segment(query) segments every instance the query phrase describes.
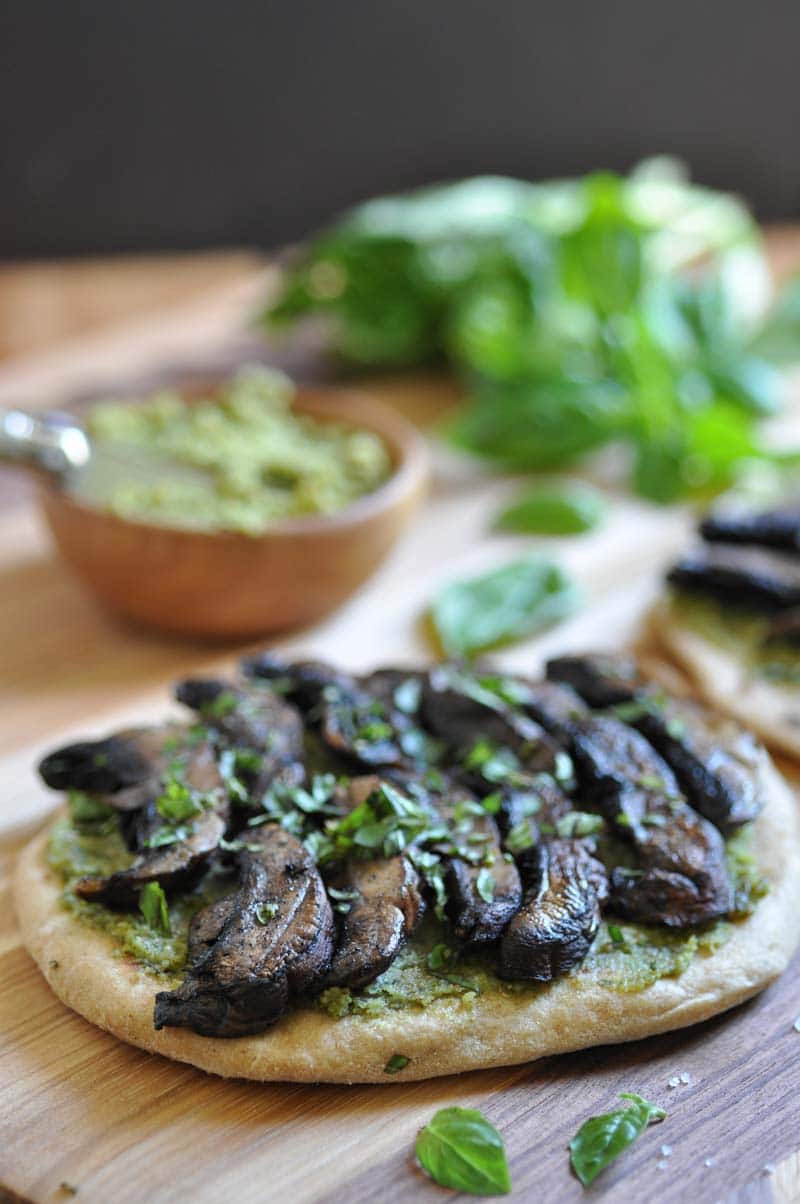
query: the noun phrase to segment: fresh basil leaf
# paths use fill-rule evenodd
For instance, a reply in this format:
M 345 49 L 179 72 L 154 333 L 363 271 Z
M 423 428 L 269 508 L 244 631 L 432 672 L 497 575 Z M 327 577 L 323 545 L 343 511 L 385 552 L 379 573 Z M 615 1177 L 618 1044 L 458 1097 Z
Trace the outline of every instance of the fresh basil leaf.
M 546 560 L 530 558 L 516 561 L 477 577 L 447 585 L 439 591 L 431 606 L 431 618 L 439 643 L 447 656 L 470 657 L 481 651 L 527 636 L 567 616 L 577 607 L 579 595 L 577 589 L 560 567 Z
M 139 908 L 148 926 L 159 934 L 167 937 L 171 936 L 171 927 L 169 913 L 165 894 L 160 884 L 156 882 L 151 882 L 146 884 L 140 892 L 139 901 Z
M 415 1152 L 420 1166 L 437 1184 L 474 1195 L 487 1196 L 508 1194 L 512 1188 L 502 1137 L 478 1110 L 450 1107 L 438 1111 L 417 1137 Z
M 630 1101 L 627 1107 L 610 1113 L 592 1117 L 583 1124 L 569 1146 L 572 1167 L 583 1185 L 587 1186 L 630 1145 L 652 1122 L 661 1120 L 667 1115 L 664 1110 L 648 1102 L 636 1094 L 622 1093 L 620 1098 Z
M 598 492 L 588 486 L 577 483 L 572 483 L 559 486 L 540 486 L 524 491 L 516 501 L 502 511 L 496 519 L 496 526 L 501 530 L 522 533 L 549 535 L 563 535 L 584 533 L 595 528 L 603 519 L 605 506 Z

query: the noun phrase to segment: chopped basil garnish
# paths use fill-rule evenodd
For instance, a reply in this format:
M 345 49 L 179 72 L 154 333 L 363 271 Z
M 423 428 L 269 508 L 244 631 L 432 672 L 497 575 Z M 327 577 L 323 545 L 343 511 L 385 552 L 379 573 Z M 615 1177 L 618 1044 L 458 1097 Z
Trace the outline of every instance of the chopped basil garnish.
M 509 831 L 505 841 L 506 848 L 513 854 L 519 854 L 532 847 L 535 842 L 535 838 L 531 826 L 526 820 L 522 820 Z
M 180 842 L 190 836 L 192 830 L 190 826 L 180 825 L 176 827 L 165 825 L 148 836 L 143 843 L 145 848 L 157 848 Z
M 441 943 L 434 946 L 427 957 L 427 966 L 429 971 L 437 977 L 469 991 L 481 994 L 479 985 L 457 974 L 453 973 L 451 968 L 457 961 L 458 954 L 446 944 Z
M 648 1102 L 636 1094 L 622 1093 L 621 1098 L 630 1102 L 627 1107 L 610 1113 L 592 1117 L 583 1124 L 569 1146 L 572 1167 L 583 1185 L 587 1186 L 635 1140 L 652 1122 L 661 1120 L 667 1115 L 664 1110 Z
M 384 1073 L 391 1075 L 398 1073 L 407 1067 L 410 1063 L 411 1059 L 403 1054 L 394 1054 L 387 1062 L 384 1068 Z
M 115 813 L 113 808 L 104 803 L 100 800 L 79 790 L 70 790 L 68 795 L 71 818 L 76 825 L 92 825 L 101 823 L 113 817 Z
M 476 879 L 476 890 L 478 894 L 487 904 L 491 904 L 494 900 L 495 882 L 494 876 L 488 868 L 482 868 L 479 872 Z
M 486 1196 L 508 1194 L 512 1187 L 502 1138 L 493 1126 L 478 1110 L 450 1107 L 438 1111 L 417 1137 L 415 1152 L 420 1166 L 437 1184 L 474 1195 Z
M 164 936 L 171 937 L 171 926 L 165 893 L 158 882 L 149 882 L 143 888 L 139 897 L 139 908 L 148 926 L 155 931 Z
M 602 817 L 596 814 L 574 811 L 559 818 L 556 822 L 556 830 L 558 835 L 565 838 L 572 837 L 582 837 L 596 834 L 602 831 L 605 825 Z
M 416 713 L 419 706 L 421 691 L 421 680 L 413 678 L 408 678 L 397 686 L 393 694 L 394 706 L 403 713 L 411 715 Z

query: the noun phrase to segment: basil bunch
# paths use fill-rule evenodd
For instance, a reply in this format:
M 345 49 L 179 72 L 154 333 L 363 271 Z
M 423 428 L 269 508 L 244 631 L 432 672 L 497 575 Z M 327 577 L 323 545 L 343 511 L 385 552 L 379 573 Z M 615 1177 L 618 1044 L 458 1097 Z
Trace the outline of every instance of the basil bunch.
M 272 325 L 289 324 L 309 313 L 326 315 L 335 349 L 345 361 L 370 368 L 388 368 L 447 360 L 465 384 L 468 399 L 448 431 L 452 441 L 464 450 L 516 471 L 562 469 L 609 442 L 628 445 L 635 491 L 658 502 L 721 489 L 751 458 L 766 455 L 758 436 L 758 418 L 778 407 L 780 387 L 778 364 L 800 360 L 800 286 L 791 287 L 767 317 L 768 274 L 757 228 L 749 213 L 734 197 L 691 185 L 674 161 L 656 160 L 641 165 L 627 178 L 604 172 L 573 180 L 532 183 L 509 179 L 478 178 L 371 201 L 354 209 L 303 248 L 285 276 L 281 293 L 265 317 Z

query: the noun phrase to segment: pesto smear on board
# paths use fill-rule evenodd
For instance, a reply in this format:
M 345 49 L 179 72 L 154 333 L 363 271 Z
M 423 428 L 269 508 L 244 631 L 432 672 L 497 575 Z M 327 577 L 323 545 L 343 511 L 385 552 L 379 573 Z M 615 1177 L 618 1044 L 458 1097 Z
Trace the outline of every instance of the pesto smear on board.
M 99 449 L 121 444 L 166 460 L 163 475 L 156 470 L 149 480 L 120 475 L 97 502 L 125 518 L 199 530 L 232 530 L 256 535 L 282 519 L 336 513 L 379 486 L 390 476 L 391 464 L 387 447 L 374 432 L 321 421 L 292 409 L 295 391 L 289 378 L 277 371 L 250 366 L 233 377 L 214 396 L 187 402 L 176 392 L 166 390 L 143 400 L 99 403 L 87 421 L 89 434 Z M 170 474 L 168 464 L 195 471 Z

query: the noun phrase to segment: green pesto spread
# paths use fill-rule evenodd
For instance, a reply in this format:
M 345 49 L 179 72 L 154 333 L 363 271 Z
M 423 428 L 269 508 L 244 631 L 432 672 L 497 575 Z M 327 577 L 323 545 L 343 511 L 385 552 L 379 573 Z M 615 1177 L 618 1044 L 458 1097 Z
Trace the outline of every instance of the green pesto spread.
M 119 956 L 133 959 L 146 970 L 172 979 L 180 975 L 186 966 L 188 922 L 198 910 L 233 890 L 232 878 L 213 870 L 195 890 L 169 900 L 171 936 L 163 936 L 149 927 L 142 916 L 131 912 L 114 912 L 100 904 L 81 900 L 74 892 L 75 881 L 85 875 L 107 875 L 129 866 L 133 858 L 121 839 L 116 818 L 79 826 L 66 817 L 55 824 L 48 846 L 47 861 L 64 882 L 62 904 L 83 923 L 110 934 Z M 727 842 L 728 865 L 735 896 L 734 920 L 721 921 L 687 932 L 627 923 L 603 922 L 592 948 L 583 963 L 571 972 L 573 976 L 589 976 L 611 990 L 627 993 L 642 991 L 661 978 L 676 977 L 685 971 L 695 956 L 710 955 L 730 938 L 736 919 L 750 914 L 767 889 L 750 850 L 751 834 L 745 827 Z M 458 956 L 456 949 L 448 945 L 447 928 L 431 914 L 383 975 L 357 993 L 335 987 L 323 993 L 316 1005 L 336 1018 L 348 1015 L 375 1016 L 396 1008 L 423 1008 L 438 999 L 450 998 L 469 1008 L 479 995 L 495 994 L 509 996 L 545 990 L 541 985 L 499 980 L 491 969 L 491 955 Z M 444 949 L 450 960 L 436 962 L 434 951 Z
M 77 919 L 93 928 L 106 932 L 112 939 L 119 957 L 132 959 L 147 971 L 170 979 L 179 978 L 186 965 L 189 921 L 196 912 L 234 889 L 231 878 L 209 872 L 196 890 L 172 898 L 169 903 L 171 935 L 166 936 L 152 929 L 139 912 L 116 912 L 102 905 L 81 899 L 74 891 L 75 883 L 83 876 L 106 876 L 130 866 L 134 856 L 126 847 L 119 832 L 118 821 L 114 817 L 104 822 L 79 826 L 66 817 L 56 823 L 50 836 L 47 853 L 48 864 L 63 879 L 62 903 Z
M 282 373 L 253 367 L 238 373 L 211 398 L 188 402 L 170 390 L 142 400 L 101 403 L 92 410 L 87 427 L 97 448 L 114 456 L 114 461 L 124 460 L 121 448 L 152 466 L 152 472 L 115 473 L 113 479 L 97 486 L 100 495 L 89 499 L 126 518 L 191 529 L 228 530 L 257 534 L 285 518 L 336 513 L 383 484 L 392 468 L 386 445 L 375 433 L 320 420 L 293 410 L 294 387 Z
M 785 643 L 768 638 L 768 621 L 761 616 L 741 610 L 734 610 L 711 599 L 674 591 L 671 596 L 671 606 L 676 618 L 684 625 L 717 647 L 735 654 L 753 675 L 790 688 L 800 686 L 800 649 Z

